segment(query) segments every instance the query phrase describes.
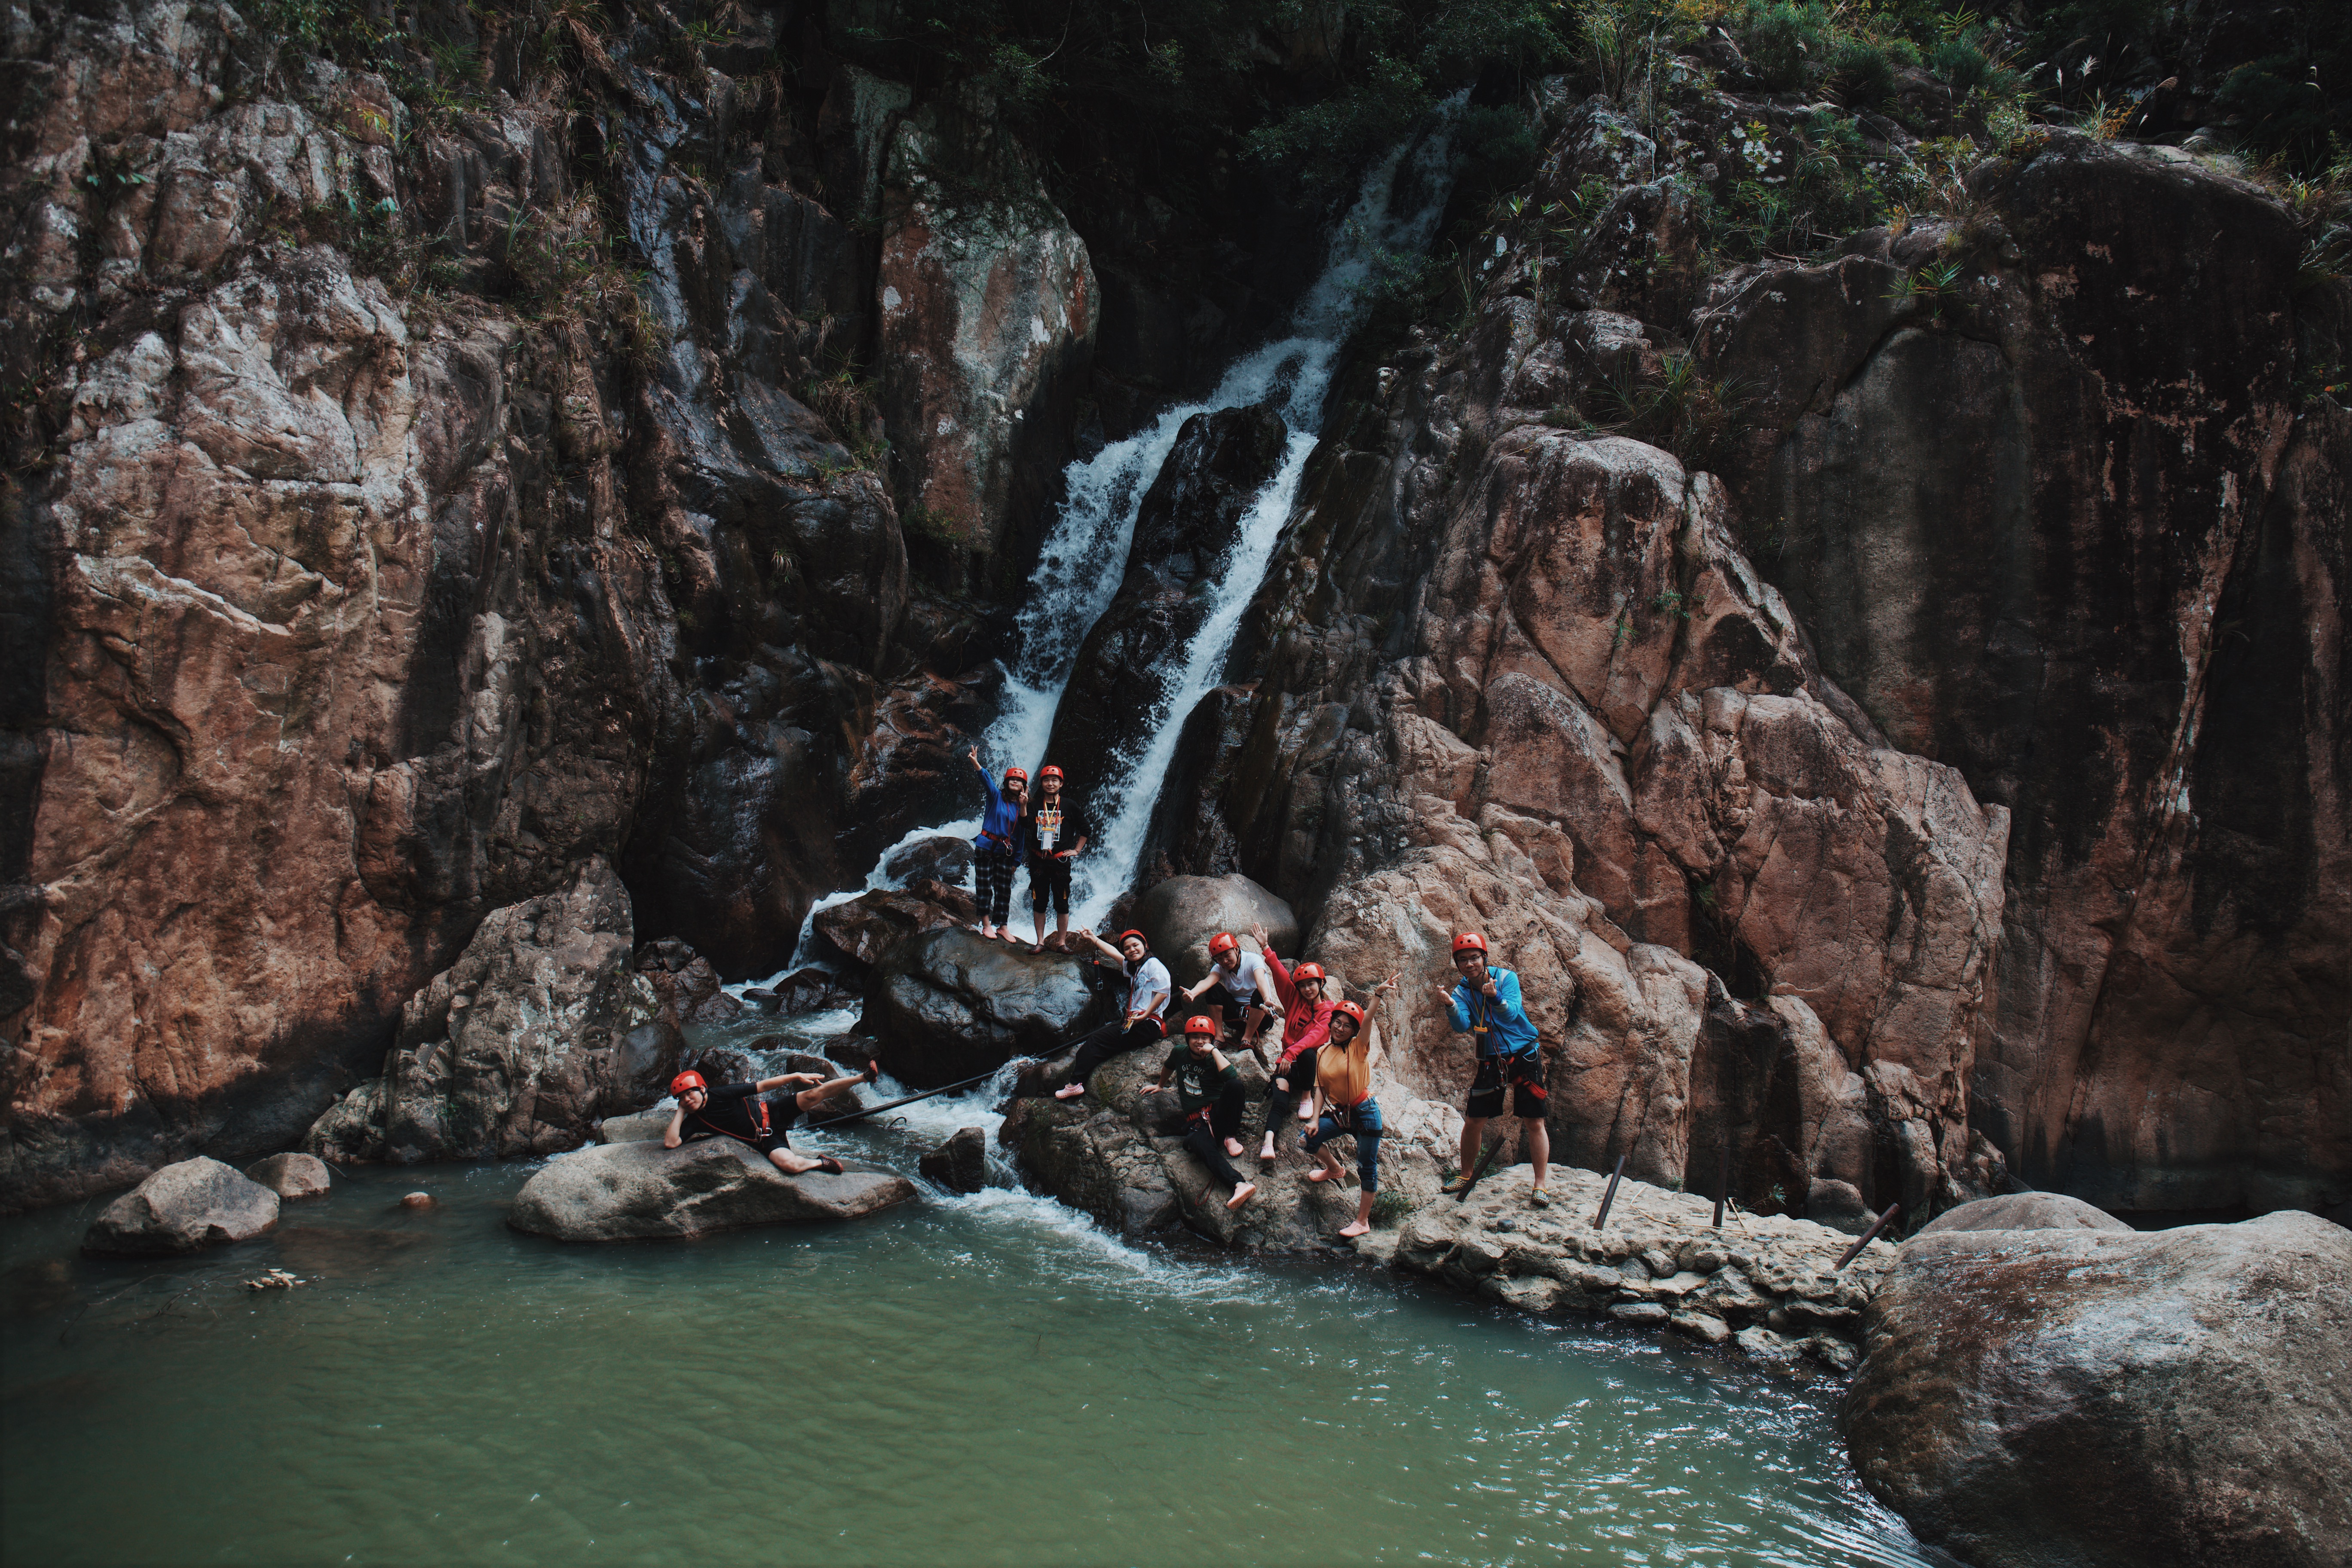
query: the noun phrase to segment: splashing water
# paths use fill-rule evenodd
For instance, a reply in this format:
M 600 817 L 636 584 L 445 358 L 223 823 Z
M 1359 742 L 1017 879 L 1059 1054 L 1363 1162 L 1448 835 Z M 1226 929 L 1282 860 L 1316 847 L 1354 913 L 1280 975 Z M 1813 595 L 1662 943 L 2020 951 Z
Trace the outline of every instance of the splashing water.
M 1081 644 L 1118 592 L 1141 500 L 1171 453 L 1184 422 L 1197 415 L 1274 400 L 1289 435 L 1280 468 L 1257 497 L 1209 595 L 1209 610 L 1199 630 L 1154 672 L 1162 694 L 1141 744 L 1111 761 L 1091 800 L 1099 834 L 1074 876 L 1073 922 L 1083 927 L 1098 923 L 1131 880 L 1185 719 L 1221 678 L 1243 616 L 1262 579 L 1291 509 L 1321 424 L 1325 398 L 1347 336 L 1361 314 L 1363 290 L 1382 256 L 1426 248 L 1450 195 L 1450 131 L 1464 99 L 1443 104 L 1428 134 L 1397 148 L 1370 172 L 1329 247 L 1326 268 L 1293 314 L 1287 335 L 1242 355 L 1205 398 L 1166 409 L 1149 427 L 1066 469 L 1066 501 L 1031 578 L 1017 621 L 1017 653 L 1008 668 L 999 715 L 980 741 L 984 764 L 1038 766 Z M 894 884 L 882 869 L 897 846 L 883 854 L 863 888 L 830 895 L 811 912 Z M 918 829 L 901 841 L 978 831 L 976 818 Z M 793 963 L 819 960 L 805 925 Z

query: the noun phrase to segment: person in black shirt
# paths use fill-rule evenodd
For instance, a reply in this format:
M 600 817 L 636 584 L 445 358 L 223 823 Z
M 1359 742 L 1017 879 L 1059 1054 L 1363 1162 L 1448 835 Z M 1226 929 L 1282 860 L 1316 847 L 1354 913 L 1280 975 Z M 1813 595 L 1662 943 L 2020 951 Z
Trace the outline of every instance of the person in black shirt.
M 1230 1134 L 1237 1129 L 1245 1100 L 1237 1070 L 1217 1047 L 1217 1024 L 1206 1016 L 1195 1016 L 1186 1022 L 1185 1045 L 1171 1054 L 1149 1092 L 1162 1092 L 1172 1081 L 1185 1125 L 1184 1146 L 1202 1161 L 1214 1180 L 1234 1189 L 1226 1208 L 1239 1208 L 1257 1189 L 1232 1163 L 1225 1150 L 1241 1151 Z M 1220 1131 L 1226 1133 L 1224 1149 L 1218 1146 Z
M 1034 926 L 1035 945 L 1042 950 L 1046 946 L 1045 929 L 1049 897 L 1057 919 L 1053 947 L 1067 952 L 1072 868 L 1076 855 L 1083 851 L 1088 840 L 1080 818 L 1067 802 L 1061 768 L 1048 763 L 1038 773 L 1038 797 L 1023 812 L 1022 826 Z
M 864 1073 L 829 1080 L 814 1072 L 791 1073 L 749 1082 L 710 1087 L 698 1071 L 677 1073 L 670 1086 L 679 1104 L 663 1137 L 664 1147 L 676 1150 L 683 1142 L 723 1136 L 744 1143 L 764 1154 L 782 1172 L 791 1175 L 818 1169 L 837 1175 L 845 1170 L 838 1159 L 804 1157 L 790 1149 L 786 1133 L 801 1114 L 834 1094 L 876 1079 L 879 1068 L 871 1064 Z M 758 1095 L 790 1085 L 803 1086 L 796 1092 L 773 1104 L 756 1099 Z

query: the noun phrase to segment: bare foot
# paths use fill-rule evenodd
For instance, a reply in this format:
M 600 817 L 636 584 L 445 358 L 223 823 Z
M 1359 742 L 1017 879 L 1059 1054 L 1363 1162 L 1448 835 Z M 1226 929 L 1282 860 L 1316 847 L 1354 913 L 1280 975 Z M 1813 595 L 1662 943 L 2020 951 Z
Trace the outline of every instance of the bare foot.
M 1244 1147 L 1237 1139 L 1228 1138 L 1224 1140 L 1225 1151 L 1229 1157 L 1239 1158 L 1244 1154 Z
M 1068 1100 L 1085 1093 L 1085 1086 L 1081 1083 L 1071 1083 L 1064 1086 L 1055 1091 L 1054 1096 L 1056 1100 Z
M 1252 1183 L 1244 1183 L 1236 1188 L 1233 1196 L 1225 1205 L 1230 1210 L 1236 1208 L 1245 1202 L 1255 1193 L 1257 1187 Z
M 1297 1119 L 1303 1122 L 1310 1121 L 1314 1118 L 1311 1106 L 1303 1102 L 1299 1108 Z
M 1352 1238 L 1368 1234 L 1371 1227 L 1367 1221 L 1359 1220 L 1344 1227 L 1336 1234 L 1341 1238 Z
M 1276 1162 L 1277 1157 L 1273 1142 L 1269 1140 L 1259 1152 L 1258 1159 L 1264 1164 L 1271 1165 Z
M 1337 1180 L 1333 1173 L 1325 1169 L 1318 1169 L 1307 1173 L 1306 1180 L 1313 1184 L 1320 1184 Z

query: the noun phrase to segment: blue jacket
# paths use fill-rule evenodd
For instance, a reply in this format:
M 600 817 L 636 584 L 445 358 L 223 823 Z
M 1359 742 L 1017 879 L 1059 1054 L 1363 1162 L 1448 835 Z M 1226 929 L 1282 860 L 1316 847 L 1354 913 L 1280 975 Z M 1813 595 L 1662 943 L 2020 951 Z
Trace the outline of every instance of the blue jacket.
M 1496 986 L 1497 1001 L 1490 1003 L 1481 991 L 1473 991 L 1466 980 L 1459 980 L 1448 1000 L 1452 1026 L 1457 1031 L 1476 1034 L 1477 1053 L 1481 1058 L 1518 1056 L 1538 1048 L 1538 1030 L 1524 1010 L 1519 982 L 1514 972 L 1489 964 L 1486 972 Z
M 1015 847 L 1020 816 L 1019 807 L 1005 799 L 994 777 L 984 773 L 981 776 L 987 794 L 987 804 L 984 807 L 981 836 L 974 839 L 974 847 L 979 850 L 1012 853 Z

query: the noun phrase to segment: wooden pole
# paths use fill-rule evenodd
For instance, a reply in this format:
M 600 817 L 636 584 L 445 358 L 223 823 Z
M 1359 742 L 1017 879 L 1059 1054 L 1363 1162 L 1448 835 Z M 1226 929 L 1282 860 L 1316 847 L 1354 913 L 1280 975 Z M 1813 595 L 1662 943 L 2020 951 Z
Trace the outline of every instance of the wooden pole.
M 1710 1228 L 1720 1229 L 1727 1198 L 1730 1170 L 1730 1147 L 1727 1134 L 1721 1152 L 1717 1199 Z
M 1869 1245 L 1900 1211 L 1901 1205 L 1898 1202 L 1889 1205 L 1861 1237 L 1857 1239 L 1837 1261 L 1831 1272 L 1841 1271 Z
M 1621 1154 L 1613 1171 L 1601 1205 L 1592 1224 L 1595 1230 L 1605 1228 L 1606 1220 L 1617 1191 L 1627 1156 Z

